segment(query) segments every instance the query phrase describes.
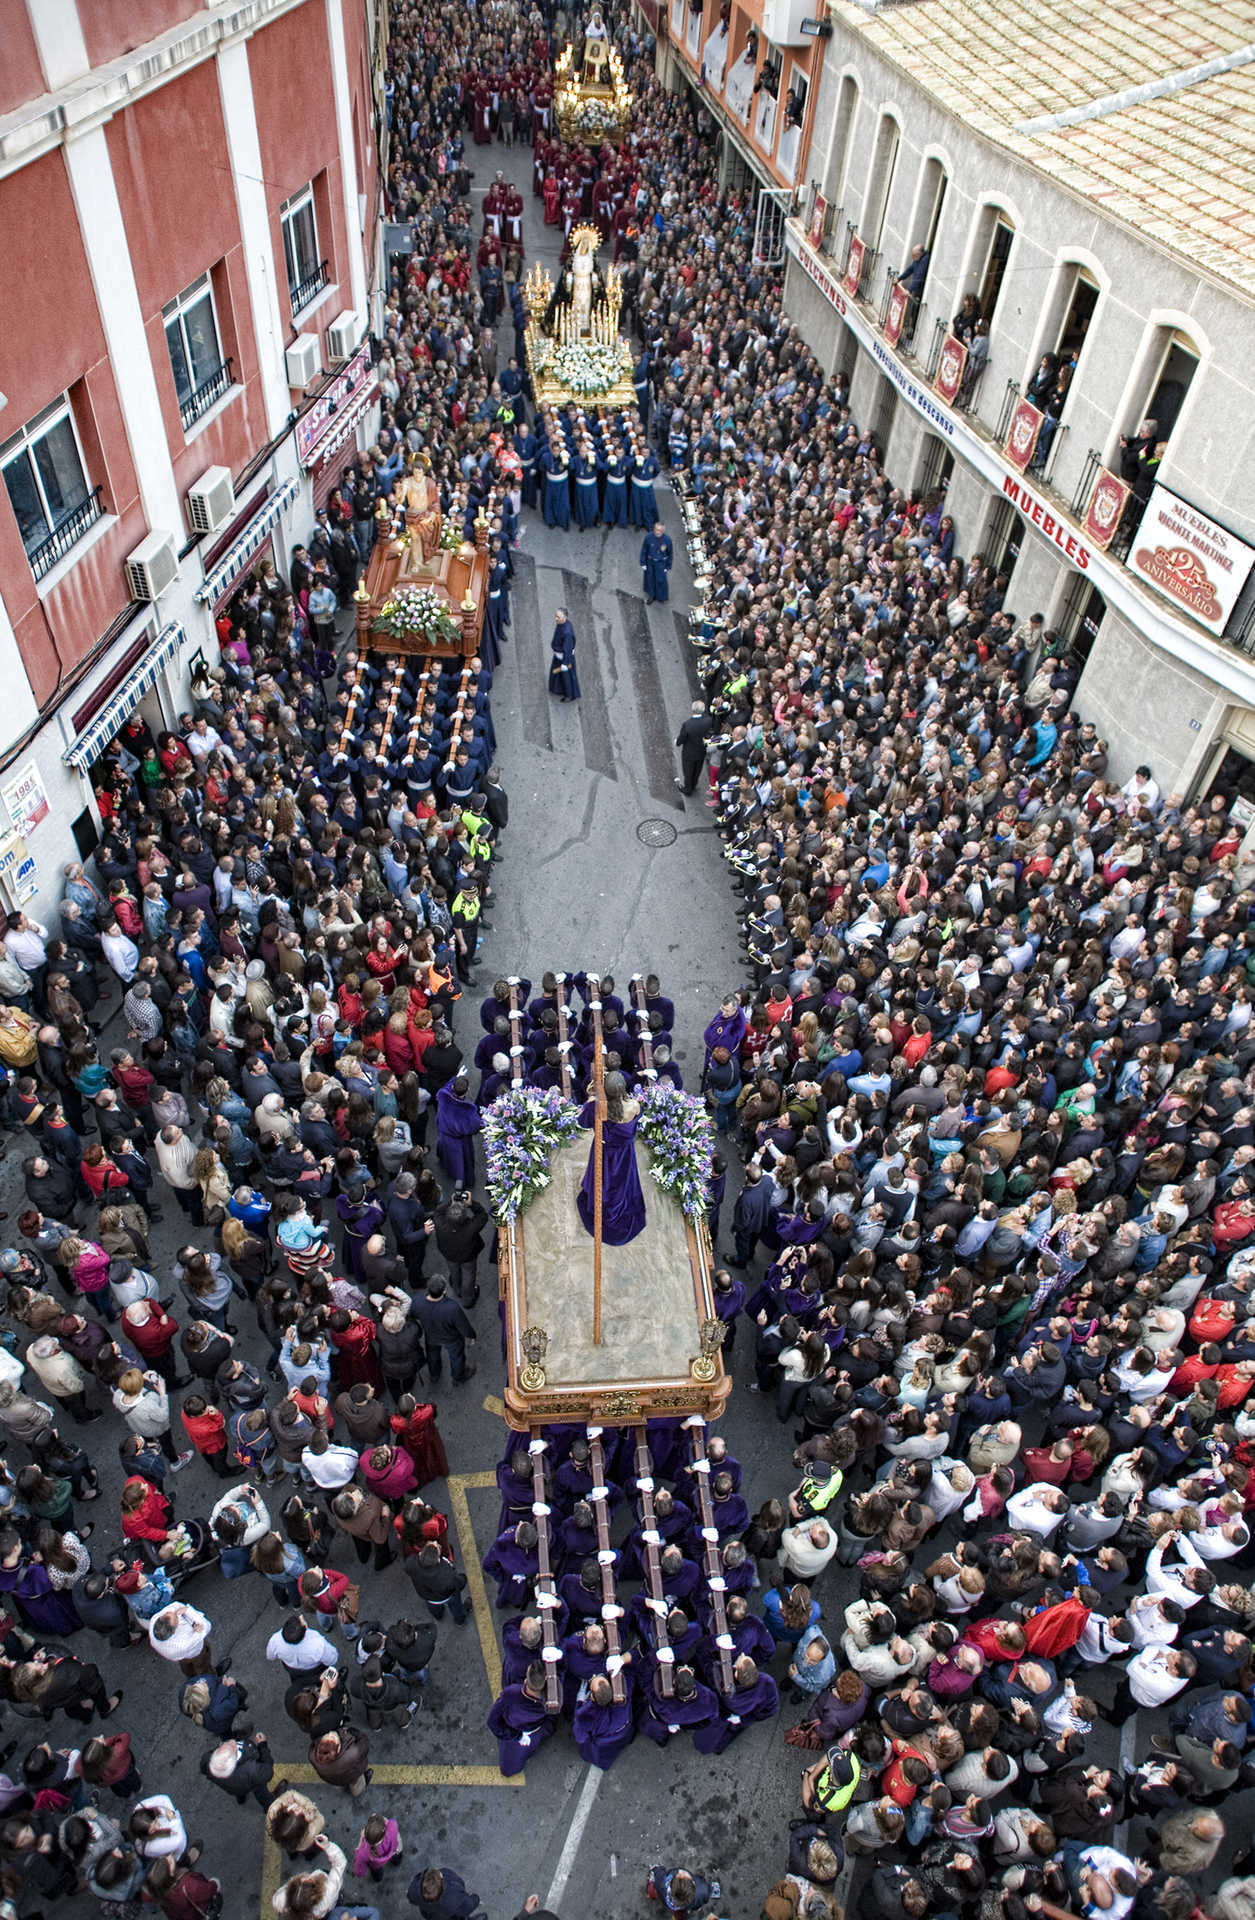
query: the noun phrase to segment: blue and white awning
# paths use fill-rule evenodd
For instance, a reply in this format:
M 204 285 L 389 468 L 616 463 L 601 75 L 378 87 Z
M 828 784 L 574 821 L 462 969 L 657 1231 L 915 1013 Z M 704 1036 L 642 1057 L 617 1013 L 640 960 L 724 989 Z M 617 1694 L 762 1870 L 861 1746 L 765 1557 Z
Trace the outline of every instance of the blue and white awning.
M 259 510 L 227 553 L 195 592 L 195 599 L 202 604 L 212 604 L 220 600 L 265 541 L 281 514 L 297 496 L 300 482 L 290 477 L 280 485 Z
M 84 773 L 101 755 L 162 671 L 177 657 L 184 638 L 184 629 L 178 622 L 163 628 L 126 678 L 114 691 L 100 711 L 63 754 L 64 763 Z

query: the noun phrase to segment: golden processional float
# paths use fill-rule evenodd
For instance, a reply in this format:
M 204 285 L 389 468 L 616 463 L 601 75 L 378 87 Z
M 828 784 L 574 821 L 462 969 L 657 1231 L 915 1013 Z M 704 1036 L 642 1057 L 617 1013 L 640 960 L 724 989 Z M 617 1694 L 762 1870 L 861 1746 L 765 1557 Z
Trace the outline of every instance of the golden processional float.
M 525 333 L 525 353 L 537 405 L 617 408 L 635 406 L 632 347 L 619 331 L 623 284 L 618 270 L 612 266 L 604 275 L 595 258 L 603 239 L 596 225 L 583 224 L 571 230 L 571 255 L 555 284 L 547 269 L 535 264 L 523 282 L 523 298 L 528 317 Z
M 561 1084 L 545 1091 L 528 1088 L 522 1078 L 524 1013 L 519 980 L 508 980 L 512 1085 L 484 1112 L 489 1196 L 498 1222 L 498 1266 L 506 1356 L 505 1422 L 531 1438 L 539 1569 L 535 1587 L 544 1633 L 548 1709 L 560 1708 L 554 1564 L 546 1489 L 544 1428 L 551 1424 L 582 1427 L 588 1436 L 602 1579 L 602 1618 L 611 1655 L 620 1653 L 620 1618 L 604 1486 L 613 1428 L 630 1431 L 643 1536 L 642 1565 L 659 1649 L 668 1649 L 659 1536 L 654 1524 L 650 1420 L 683 1421 L 702 1533 L 702 1561 L 714 1624 L 721 1689 L 732 1694 L 731 1648 L 706 1449 L 707 1424 L 722 1415 L 731 1387 L 721 1353 L 726 1328 L 716 1314 L 706 1209 L 713 1131 L 702 1100 L 675 1088 L 654 1069 L 642 975 L 632 977 L 620 1055 L 640 1069 L 639 1130 L 633 1145 L 646 1202 L 644 1228 L 624 1245 L 602 1243 L 606 1051 L 598 977 L 584 976 L 592 1033 L 592 1131 L 581 1128 L 568 1061 L 577 1018 L 569 999 L 570 979 L 554 975 Z M 593 1231 L 586 1233 L 575 1204 L 591 1152 Z M 660 1683 L 664 1698 L 672 1693 L 670 1654 L 662 1652 Z M 623 1697 L 623 1678 L 616 1662 L 609 1663 L 616 1700 Z
M 610 39 L 600 8 L 594 7 L 585 31 L 581 60 L 577 68 L 573 43 L 568 44 L 554 66 L 554 114 L 561 138 L 569 143 L 601 146 L 604 142 L 617 143 L 626 136 L 634 100 L 625 83 L 621 58 Z

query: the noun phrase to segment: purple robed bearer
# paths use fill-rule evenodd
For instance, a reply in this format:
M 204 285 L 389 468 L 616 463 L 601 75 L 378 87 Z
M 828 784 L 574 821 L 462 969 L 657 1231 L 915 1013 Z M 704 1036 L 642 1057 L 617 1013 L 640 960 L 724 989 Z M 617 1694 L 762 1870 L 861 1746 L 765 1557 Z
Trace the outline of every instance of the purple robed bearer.
M 630 1673 L 624 1672 L 625 1698 L 618 1704 L 613 1699 L 611 1680 L 604 1673 L 596 1674 L 588 1681 L 586 1694 L 576 1702 L 573 1717 L 573 1732 L 575 1745 L 580 1754 L 589 1764 L 605 1770 L 631 1742 L 635 1732 Z
M 478 1108 L 469 1098 L 469 1081 L 460 1074 L 453 1082 L 440 1088 L 437 1093 L 438 1158 L 459 1188 L 469 1189 L 475 1180 L 475 1134 L 482 1130 L 482 1119 Z
M 740 1735 L 750 1721 L 773 1718 L 778 1712 L 779 1696 L 776 1684 L 769 1674 L 760 1673 L 752 1659 L 741 1657 L 735 1662 L 733 1691 L 721 1701 L 722 1712 L 720 1718 L 698 1728 L 693 1736 L 696 1750 L 709 1754 L 720 1753 Z
M 521 1772 L 534 1752 L 555 1731 L 555 1719 L 544 1709 L 544 1667 L 537 1663 L 530 1667 L 522 1685 L 505 1687 L 492 1706 L 487 1719 L 488 1728 L 498 1739 L 500 1772 L 507 1777 Z
M 645 1223 L 645 1203 L 635 1156 L 637 1105 L 626 1098 L 626 1083 L 621 1075 L 613 1072 L 605 1077 L 607 1116 L 603 1124 L 602 1243 L 612 1246 L 626 1245 L 643 1230 Z M 589 1234 L 594 1232 L 594 1192 L 596 1149 L 594 1142 L 577 1199 L 577 1206 L 582 1223 Z M 594 1104 L 589 1101 L 581 1111 L 580 1123 L 587 1128 L 593 1126 Z

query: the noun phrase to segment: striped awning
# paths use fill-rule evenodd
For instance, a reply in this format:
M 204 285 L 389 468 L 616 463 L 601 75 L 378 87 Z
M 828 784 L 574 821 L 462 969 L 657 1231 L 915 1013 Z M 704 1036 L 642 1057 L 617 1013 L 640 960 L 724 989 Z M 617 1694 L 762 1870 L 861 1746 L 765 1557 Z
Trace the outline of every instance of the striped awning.
M 184 630 L 180 623 L 172 623 L 162 629 L 125 679 L 114 691 L 106 703 L 85 729 L 63 752 L 64 763 L 84 773 L 100 756 L 166 666 L 177 657 L 184 637 Z
M 306 461 L 307 466 L 320 465 L 354 435 L 361 420 L 378 400 L 378 380 L 373 370 L 368 379 L 344 412 L 337 417 L 331 429 L 319 439 L 309 451 Z
M 195 599 L 202 604 L 216 603 L 224 595 L 260 548 L 284 510 L 297 496 L 300 484 L 294 477 L 280 484 L 254 516 L 235 543 L 195 592 Z

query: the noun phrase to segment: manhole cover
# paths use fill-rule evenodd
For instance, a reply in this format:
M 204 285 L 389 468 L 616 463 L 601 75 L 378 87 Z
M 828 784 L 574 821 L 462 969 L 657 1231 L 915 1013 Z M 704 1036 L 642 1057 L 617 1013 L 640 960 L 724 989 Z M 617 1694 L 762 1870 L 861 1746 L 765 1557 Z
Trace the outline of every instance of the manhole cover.
M 677 830 L 670 822 L 661 818 L 647 818 L 640 823 L 636 830 L 638 839 L 645 845 L 655 847 L 665 847 L 673 843 L 677 837 Z

